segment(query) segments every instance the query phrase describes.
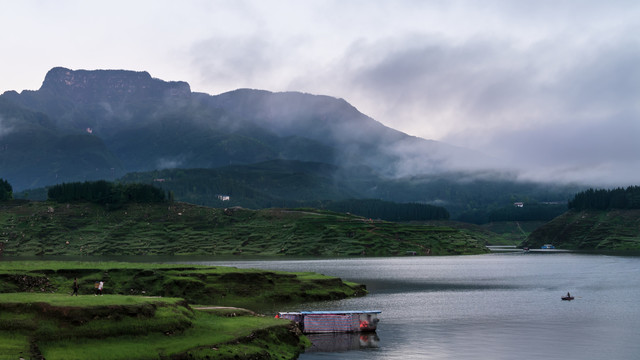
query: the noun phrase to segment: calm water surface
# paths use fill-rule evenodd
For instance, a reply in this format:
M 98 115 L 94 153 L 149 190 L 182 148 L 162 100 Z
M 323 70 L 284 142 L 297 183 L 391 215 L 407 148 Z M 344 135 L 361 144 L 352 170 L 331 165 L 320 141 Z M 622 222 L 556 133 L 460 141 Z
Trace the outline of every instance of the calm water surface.
M 376 336 L 363 338 L 351 337 L 320 339 L 321 343 L 330 343 L 345 351 L 331 352 L 313 350 L 302 355 L 301 360 L 324 359 L 596 359 L 640 359 L 640 257 L 622 257 L 595 255 L 530 253 L 526 254 L 493 254 L 476 256 L 375 258 L 326 260 L 249 261 L 200 262 L 211 265 L 222 265 L 292 271 L 312 271 L 366 284 L 371 294 L 362 298 L 309 304 L 303 308 L 284 308 L 268 303 L 263 311 L 269 313 L 285 310 L 337 310 L 374 309 L 382 311 Z M 568 292 L 577 297 L 573 302 L 561 301 L 560 297 Z

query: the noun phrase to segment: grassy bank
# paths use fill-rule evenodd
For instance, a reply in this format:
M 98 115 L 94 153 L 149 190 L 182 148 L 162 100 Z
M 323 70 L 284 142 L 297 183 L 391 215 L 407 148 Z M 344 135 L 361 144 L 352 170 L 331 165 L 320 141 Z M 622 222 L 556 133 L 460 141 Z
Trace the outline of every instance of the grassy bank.
M 336 278 L 313 273 L 293 273 L 222 267 L 110 262 L 0 261 L 0 359 L 91 359 L 295 359 L 307 342 L 288 321 L 261 316 L 239 307 L 265 308 L 306 301 L 341 298 L 364 295 L 366 291 L 363 286 Z M 105 296 L 95 296 L 94 282 L 100 280 L 105 282 Z M 70 296 L 74 278 L 79 279 L 80 289 L 78 296 Z M 221 304 L 234 308 L 220 308 Z
M 194 310 L 183 299 L 116 295 L 72 297 L 64 294 L 22 293 L 0 294 L 0 359 L 38 359 L 43 357 L 48 360 L 97 359 L 113 360 L 126 359 L 294 359 L 304 347 L 305 343 L 287 321 L 268 317 L 254 316 L 247 312 L 236 311 L 231 318 L 227 311 L 205 310 Z
M 311 209 L 278 209 L 250 210 L 238 208 L 220 209 L 210 208 L 183 203 L 161 204 L 133 204 L 117 210 L 109 211 L 103 206 L 85 203 L 60 204 L 51 202 L 10 202 L 0 204 L 0 254 L 7 256 L 60 255 L 252 255 L 279 256 L 391 256 L 404 255 L 408 252 L 420 255 L 442 255 L 475 254 L 486 252 L 482 238 L 468 231 L 462 231 L 445 226 L 431 226 L 419 224 L 404 224 L 367 219 L 351 215 Z
M 94 283 L 101 280 L 105 283 L 104 294 L 157 296 L 182 298 L 193 304 L 210 304 L 263 309 L 271 305 L 312 301 L 339 299 L 354 296 L 360 296 L 366 293 L 364 286 L 315 273 L 295 273 L 226 267 L 195 266 L 137 263 L 106 262 L 16 261 L 0 261 L 0 293 L 19 292 L 31 292 L 57 294 L 71 294 L 74 277 L 79 279 L 80 295 L 91 295 L 95 293 Z

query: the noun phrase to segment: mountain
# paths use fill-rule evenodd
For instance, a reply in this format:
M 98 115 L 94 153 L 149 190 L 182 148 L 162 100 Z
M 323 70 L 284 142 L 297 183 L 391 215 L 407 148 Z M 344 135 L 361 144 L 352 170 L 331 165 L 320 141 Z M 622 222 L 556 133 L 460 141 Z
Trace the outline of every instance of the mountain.
M 212 168 L 236 164 L 250 164 L 272 160 L 294 160 L 325 163 L 343 168 L 367 168 L 380 176 L 391 177 L 438 172 L 464 167 L 468 163 L 486 163 L 485 159 L 474 152 L 434 141 L 413 137 L 385 126 L 360 112 L 344 100 L 330 97 L 292 92 L 276 93 L 259 90 L 242 89 L 214 96 L 192 92 L 186 82 L 169 82 L 154 78 L 149 73 L 120 70 L 72 70 L 58 67 L 48 72 L 40 89 L 35 91 L 9 91 L 0 96 L 0 177 L 7 178 L 17 191 L 62 182 L 97 179 L 115 179 L 127 173 L 168 168 Z
M 221 206 L 216 195 L 230 195 L 235 205 L 252 208 L 300 204 L 305 207 L 325 200 L 376 199 L 399 203 L 420 203 L 446 207 L 452 218 L 479 223 L 486 222 L 490 212 L 518 202 L 564 202 L 576 192 L 576 187 L 521 182 L 516 175 L 491 170 L 493 160 L 473 151 L 411 136 L 390 128 L 363 114 L 343 99 L 295 92 L 275 93 L 263 90 L 241 89 L 217 95 L 192 92 L 188 82 L 156 80 L 149 73 L 120 70 L 72 70 L 59 67 L 49 70 L 39 90 L 8 91 L 0 96 L 0 177 L 9 181 L 15 194 L 29 189 L 30 199 L 46 197 L 44 187 L 65 182 L 96 180 L 153 182 L 156 178 L 165 178 L 167 182 L 155 184 L 175 193 L 175 199 L 204 205 Z
M 21 107 L 3 97 L 0 100 L 0 176 L 8 180 L 15 190 L 38 187 L 74 179 L 97 179 L 113 177 L 117 174 L 123 174 L 124 170 L 119 160 L 107 147 L 101 139 L 81 131 L 61 131 L 52 118 L 43 113 Z

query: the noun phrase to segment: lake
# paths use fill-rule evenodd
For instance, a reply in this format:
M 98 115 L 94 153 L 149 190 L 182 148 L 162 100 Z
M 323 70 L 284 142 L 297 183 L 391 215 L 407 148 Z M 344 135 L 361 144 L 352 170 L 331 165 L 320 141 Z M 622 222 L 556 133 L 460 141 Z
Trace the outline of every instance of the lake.
M 360 298 L 308 304 L 303 308 L 280 307 L 276 304 L 266 304 L 262 311 L 272 314 L 278 311 L 305 310 L 381 310 L 377 333 L 368 335 L 319 336 L 313 339 L 316 346 L 300 356 L 301 360 L 324 359 L 602 359 L 640 359 L 640 258 L 569 253 L 509 253 L 471 256 L 374 258 L 311 260 L 232 261 L 204 261 L 199 264 L 222 265 L 291 271 L 312 271 L 368 285 L 370 295 Z M 561 297 L 569 292 L 576 298 L 572 301 L 562 301 Z

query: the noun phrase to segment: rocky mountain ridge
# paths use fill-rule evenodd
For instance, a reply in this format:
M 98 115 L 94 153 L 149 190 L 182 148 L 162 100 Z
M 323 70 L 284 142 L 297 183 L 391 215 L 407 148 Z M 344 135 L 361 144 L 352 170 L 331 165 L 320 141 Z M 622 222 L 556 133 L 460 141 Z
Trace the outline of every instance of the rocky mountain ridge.
M 114 179 L 126 173 L 166 168 L 212 168 L 234 164 L 249 164 L 270 160 L 293 160 L 323 162 L 345 168 L 365 167 L 383 176 L 396 177 L 445 171 L 483 162 L 483 158 L 474 152 L 434 141 L 413 137 L 388 127 L 363 114 L 343 99 L 292 92 L 276 93 L 261 90 L 241 89 L 218 95 L 191 92 L 187 82 L 168 82 L 151 77 L 150 73 L 121 70 L 73 70 L 57 67 L 48 72 L 40 89 L 36 91 L 9 91 L 0 96 L 0 153 L 1 177 L 8 179 L 17 190 L 54 184 L 64 181 L 77 181 L 97 179 Z

